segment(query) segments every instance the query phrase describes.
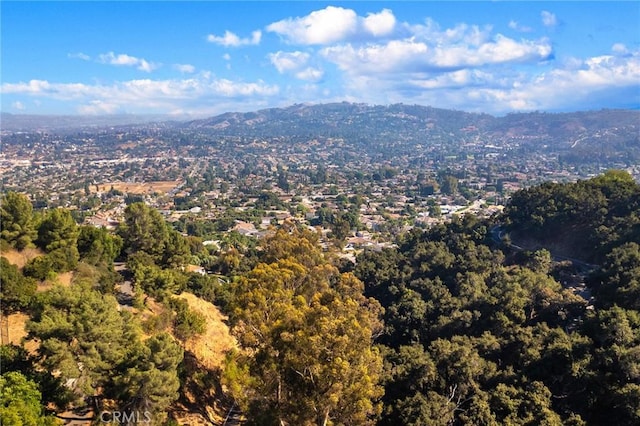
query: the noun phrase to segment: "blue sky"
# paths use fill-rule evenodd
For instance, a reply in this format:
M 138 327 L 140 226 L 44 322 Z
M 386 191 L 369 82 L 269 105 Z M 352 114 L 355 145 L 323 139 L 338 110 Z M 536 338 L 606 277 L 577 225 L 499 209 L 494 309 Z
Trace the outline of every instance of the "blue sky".
M 405 103 L 497 114 L 529 110 L 552 111 L 640 107 L 640 2 L 406 2 L 402 1 L 302 2 L 203 2 L 23 2 L 1 1 L 1 107 L 3 112 L 34 114 L 104 114 L 121 113 L 208 116 L 230 111 L 247 111 L 293 104 L 347 101 L 375 104 Z

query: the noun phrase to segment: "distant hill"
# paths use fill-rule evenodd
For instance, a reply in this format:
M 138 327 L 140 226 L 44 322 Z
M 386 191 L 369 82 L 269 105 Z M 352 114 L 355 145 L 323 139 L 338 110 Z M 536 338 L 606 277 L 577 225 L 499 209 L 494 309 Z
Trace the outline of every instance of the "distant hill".
M 489 115 L 442 109 L 424 106 L 397 104 L 386 106 L 359 104 L 343 102 L 344 103 L 319 104 L 315 105 L 297 104 L 284 108 L 274 108 L 245 113 L 227 113 L 206 119 L 190 121 L 184 125 L 192 129 L 205 129 L 226 135 L 285 136 L 304 136 L 311 135 L 329 137 L 351 137 L 358 135 L 376 140 L 388 137 L 400 137 L 423 138 L 430 133 L 453 132 L 458 133 L 468 126 L 488 127 L 497 119 Z
M 205 119 L 186 122 L 182 126 L 187 129 L 203 131 L 219 135 L 254 137 L 273 137 L 280 136 L 292 138 L 327 137 L 342 138 L 355 142 L 364 142 L 368 145 L 405 143 L 410 149 L 412 144 L 457 143 L 482 143 L 539 150 L 543 148 L 558 152 L 569 160 L 574 159 L 581 160 L 596 155 L 602 158 L 616 156 L 640 159 L 640 110 L 608 110 L 562 113 L 547 113 L 539 112 L 510 114 L 502 117 L 415 105 L 398 104 L 386 106 L 345 103 L 310 105 L 293 105 L 289 107 L 268 109 L 247 113 L 228 113 Z
M 184 140 L 205 142 L 222 137 L 232 137 L 250 141 L 254 139 L 267 139 L 274 143 L 305 143 L 314 139 L 340 139 L 355 149 L 385 155 L 413 155 L 418 144 L 423 149 L 455 148 L 466 146 L 487 146 L 517 151 L 525 155 L 529 152 L 546 153 L 569 163 L 599 162 L 621 164 L 640 161 L 640 110 L 607 110 L 561 113 L 529 112 L 508 114 L 502 117 L 416 105 L 397 104 L 385 106 L 342 102 L 325 104 L 297 104 L 282 108 L 271 108 L 248 113 L 230 112 L 208 118 L 189 121 L 168 121 L 167 117 L 126 115 L 100 116 L 45 116 L 2 114 L 2 131 L 25 131 L 32 130 L 67 131 L 74 128 L 79 129 L 137 125 L 143 127 L 153 123 L 157 128 L 180 133 Z M 457 154 L 449 149 L 446 155 Z
M 166 115 L 131 115 L 127 114 L 117 115 L 102 115 L 98 116 L 88 115 L 33 115 L 21 114 L 1 113 L 0 120 L 0 128 L 4 131 L 57 131 L 67 129 L 99 128 L 104 127 L 148 123 L 168 120 Z

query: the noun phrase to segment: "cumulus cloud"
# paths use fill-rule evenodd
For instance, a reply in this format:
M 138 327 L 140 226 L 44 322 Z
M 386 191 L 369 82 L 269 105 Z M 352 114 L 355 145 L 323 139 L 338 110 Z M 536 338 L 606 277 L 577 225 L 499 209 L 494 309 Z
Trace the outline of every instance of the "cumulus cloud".
M 552 48 L 548 40 L 530 41 L 517 41 L 499 34 L 494 39 L 474 46 L 469 44 L 459 43 L 444 45 L 440 44 L 432 45 L 414 39 L 400 40 L 393 40 L 383 44 L 370 44 L 358 47 L 348 44 L 328 47 L 321 50 L 321 55 L 335 64 L 341 69 L 350 73 L 412 72 L 419 71 L 444 71 L 511 62 L 535 62 L 547 59 L 552 55 Z
M 635 51 L 630 57 L 619 57 L 608 55 L 586 58 L 579 69 L 563 68 L 557 68 L 545 73 L 535 76 L 523 81 L 506 94 L 511 101 L 511 108 L 519 105 L 518 109 L 537 109 L 550 110 L 568 108 L 582 101 L 597 102 L 599 97 L 605 98 L 610 93 L 627 88 L 637 88 L 637 83 L 640 79 L 640 52 Z M 634 98 L 633 91 L 629 92 L 631 102 L 640 103 L 640 94 L 636 89 Z
M 182 73 L 191 73 L 195 72 L 195 68 L 193 65 L 187 64 L 174 64 L 174 68 Z
M 106 64 L 114 65 L 119 66 L 131 66 L 135 67 L 139 70 L 147 72 L 150 72 L 158 68 L 160 66 L 158 64 L 152 63 L 144 59 L 131 56 L 127 54 L 115 54 L 113 51 L 107 53 L 98 55 L 98 62 Z
M 233 32 L 226 30 L 223 36 L 217 36 L 213 34 L 209 34 L 207 37 L 207 41 L 209 42 L 227 47 L 238 47 L 248 45 L 256 45 L 260 44 L 262 33 L 260 30 L 253 31 L 250 38 L 241 38 Z
M 106 102 L 99 100 L 92 100 L 88 104 L 79 106 L 77 111 L 81 114 L 86 115 L 93 115 L 112 114 L 118 112 L 119 108 L 119 104 Z
M 300 44 L 328 44 L 342 40 L 355 33 L 357 26 L 358 19 L 357 15 L 353 10 L 340 7 L 328 6 L 327 8 L 312 12 L 308 15 L 304 17 L 290 18 L 273 23 L 267 26 L 267 31 L 273 32 L 282 36 L 290 42 Z
M 334 63 L 341 69 L 350 73 L 383 73 L 402 69 L 411 70 L 424 60 L 429 49 L 425 43 L 408 40 L 393 40 L 385 44 L 356 47 L 350 44 L 329 47 L 322 49 L 320 53 L 328 60 Z
M 310 53 L 298 51 L 291 52 L 277 51 L 279 52 L 269 54 L 268 57 L 271 63 L 273 64 L 280 74 L 287 73 L 291 73 L 296 79 L 312 82 L 316 82 L 323 78 L 324 72 L 323 70 L 306 65 L 311 57 Z
M 424 24 L 412 25 L 405 23 L 403 24 L 404 30 L 408 33 L 411 38 L 434 45 L 468 44 L 474 47 L 491 40 L 493 27 L 488 25 L 482 27 L 475 25 L 471 25 L 464 23 L 460 23 L 451 28 L 442 29 L 439 24 L 430 18 L 427 18 Z
M 509 20 L 508 26 L 509 28 L 519 32 L 527 33 L 532 31 L 532 27 L 522 25 L 516 21 L 515 20 L 511 20 L 510 22 Z
M 556 15 L 548 11 L 542 11 L 541 13 L 541 17 L 543 25 L 547 27 L 555 27 L 558 23 Z
M 278 52 L 269 54 L 268 57 L 273 65 L 275 66 L 278 72 L 282 73 L 300 68 L 306 64 L 311 54 L 299 51 L 289 52 L 278 51 Z
M 628 50 L 627 48 L 624 44 L 620 43 L 616 43 L 611 47 L 613 53 L 620 55 L 624 55 L 630 52 Z
M 310 67 L 304 69 L 295 73 L 295 77 L 301 80 L 309 81 L 312 82 L 316 82 L 323 78 L 324 73 L 322 70 Z
M 219 104 L 243 106 L 250 98 L 252 103 L 271 98 L 279 93 L 279 86 L 266 83 L 261 80 L 249 82 L 212 78 L 210 74 L 202 73 L 192 78 L 163 80 L 142 79 L 119 82 L 111 84 L 55 83 L 44 80 L 32 80 L 28 82 L 12 83 L 3 83 L 0 87 L 0 94 L 18 94 L 58 100 L 72 100 L 80 104 L 78 112 L 96 114 L 101 113 L 153 111 L 162 112 L 175 110 L 177 105 L 192 106 L 195 113 L 205 104 L 217 109 Z
M 359 38 L 363 39 L 390 36 L 396 30 L 396 18 L 391 10 L 385 9 L 377 13 L 369 13 L 366 17 L 358 16 L 354 10 L 340 7 L 329 6 L 324 9 L 313 11 L 308 15 L 301 17 L 289 18 L 272 23 L 266 27 L 267 31 L 275 33 L 283 37 L 285 41 L 292 44 L 313 45 L 329 45 L 333 43 Z
M 511 82 L 511 88 L 483 86 L 469 92 L 471 96 L 476 96 L 486 104 L 492 104 L 497 110 L 505 112 L 511 110 L 558 110 L 573 108 L 581 103 L 596 105 L 611 94 L 637 87 L 637 83 L 640 79 L 640 52 L 634 52 L 630 57 L 619 57 L 608 55 L 593 57 L 584 60 L 578 70 L 574 66 L 567 68 L 557 68 L 547 72 L 531 76 L 523 76 Z M 640 95 L 636 88 L 635 92 L 629 90 L 629 101 L 637 105 L 640 101 Z
M 393 32 L 396 24 L 396 18 L 390 9 L 384 9 L 378 13 L 369 13 L 366 18 L 363 19 L 363 26 L 368 32 L 375 36 L 384 36 Z

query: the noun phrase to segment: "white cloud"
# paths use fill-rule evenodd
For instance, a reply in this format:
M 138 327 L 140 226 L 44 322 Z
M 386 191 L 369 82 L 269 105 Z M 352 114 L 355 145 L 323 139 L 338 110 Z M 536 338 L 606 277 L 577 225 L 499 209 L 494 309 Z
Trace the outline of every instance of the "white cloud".
M 295 73 L 295 77 L 301 80 L 316 82 L 320 80 L 324 75 L 324 71 L 310 67 L 305 68 L 305 69 Z
M 377 14 L 373 13 L 368 14 L 366 18 L 363 19 L 363 26 L 368 32 L 375 36 L 384 36 L 393 32 L 396 23 L 396 19 L 392 11 L 388 9 L 384 9 Z
M 279 73 L 283 73 L 287 71 L 295 70 L 300 68 L 306 64 L 311 54 L 299 51 L 289 52 L 278 51 L 278 52 L 269 54 L 268 57 L 272 64 L 275 66 Z
M 98 100 L 92 100 L 88 104 L 79 106 L 77 111 L 81 114 L 86 115 L 93 115 L 112 114 L 118 112 L 119 106 L 118 104 L 105 102 Z
M 91 59 L 91 57 L 81 52 L 76 52 L 78 53 L 69 53 L 68 56 L 70 58 L 76 59 L 80 59 L 86 61 L 90 61 Z
M 72 99 L 77 97 L 76 94 L 84 88 L 85 84 L 52 84 L 44 80 L 31 80 L 27 83 L 22 82 L 18 83 L 3 83 L 1 87 L 1 93 L 6 94 L 17 94 L 40 95 L 55 97 L 59 99 Z
M 193 65 L 187 64 L 174 64 L 174 68 L 182 73 L 191 73 L 195 72 L 195 68 Z
M 620 43 L 616 43 L 611 47 L 613 53 L 620 55 L 624 55 L 630 52 L 628 50 L 627 48 L 624 44 Z
M 313 82 L 319 81 L 324 75 L 324 71 L 320 69 L 309 66 L 306 66 L 311 55 L 308 53 L 299 51 L 289 52 L 278 51 L 278 52 L 269 54 L 268 57 L 279 73 L 291 73 L 298 79 Z
M 222 55 L 222 58 L 227 61 L 231 60 L 231 58 L 230 54 L 226 53 Z
M 262 33 L 260 30 L 253 31 L 250 38 L 241 38 L 234 33 L 228 30 L 224 32 L 224 36 L 217 36 L 213 34 L 209 34 L 207 37 L 207 41 L 227 47 L 238 47 L 248 45 L 256 45 L 260 44 Z
M 488 26 L 480 27 L 476 25 L 469 25 L 465 23 L 456 24 L 453 28 L 441 29 L 438 23 L 428 17 L 423 25 L 412 25 L 405 23 L 403 25 L 405 31 L 409 33 L 410 37 L 416 40 L 425 42 L 434 45 L 466 44 L 476 46 L 486 42 L 491 39 L 492 27 Z
M 272 23 L 266 27 L 267 31 L 275 33 L 283 37 L 285 41 L 292 44 L 313 45 L 328 45 L 342 41 L 360 39 L 369 39 L 390 36 L 396 29 L 396 19 L 392 11 L 388 9 L 384 9 L 377 13 L 368 13 L 366 17 L 360 16 L 353 10 L 340 7 L 329 6 L 324 9 L 313 11 L 308 15 L 301 17 L 289 18 Z
M 445 71 L 464 68 L 511 62 L 535 62 L 547 59 L 552 53 L 551 45 L 547 40 L 533 41 L 516 41 L 499 34 L 494 39 L 477 45 L 461 43 L 429 45 L 425 42 L 414 41 L 416 39 L 393 40 L 383 44 L 369 44 L 359 47 L 348 44 L 323 48 L 320 53 L 328 60 L 336 64 L 341 69 L 351 74 L 364 73 L 383 73 L 392 72 L 396 73 L 422 71 Z M 467 39 L 458 35 L 456 38 Z M 483 38 L 479 36 L 475 39 Z
M 341 69 L 350 73 L 356 74 L 365 73 L 383 73 L 403 69 L 412 69 L 420 62 L 420 58 L 425 58 L 428 50 L 426 44 L 409 40 L 394 40 L 382 45 L 367 45 L 363 47 L 355 47 L 350 44 L 329 47 L 322 49 L 320 53 L 328 60 L 335 63 Z
M 144 79 L 119 82 L 107 85 L 99 84 L 92 85 L 79 83 L 53 83 L 42 80 L 32 80 L 28 82 L 12 83 L 3 83 L 0 87 L 0 94 L 19 94 L 65 101 L 73 101 L 79 104 L 78 111 L 84 113 L 145 112 L 165 112 L 175 110 L 177 106 L 182 106 L 186 109 L 191 108 L 196 114 L 202 105 L 216 106 L 221 105 L 237 105 L 236 109 L 246 109 L 247 100 L 251 100 L 250 104 L 276 96 L 280 90 L 277 85 L 268 84 L 261 80 L 249 82 L 212 78 L 210 74 L 202 73 L 192 78 L 184 79 L 158 80 Z
M 543 25 L 547 27 L 555 27 L 558 23 L 556 15 L 548 11 L 542 11 L 541 13 L 541 17 Z
M 519 32 L 527 33 L 532 31 L 533 30 L 531 27 L 522 25 L 516 21 L 515 20 L 511 20 L 510 22 L 509 20 L 508 26 L 509 28 Z
M 25 106 L 22 102 L 18 101 L 16 101 L 12 103 L 12 108 L 19 111 L 23 111 L 27 108 Z
M 114 65 L 119 66 L 133 66 L 142 71 L 149 72 L 153 71 L 159 67 L 159 65 L 154 63 L 149 62 L 145 59 L 139 58 L 125 54 L 119 54 L 117 55 L 113 52 L 109 52 L 104 54 L 100 54 L 98 57 L 98 62 L 106 64 Z
M 267 26 L 267 31 L 274 32 L 282 36 L 291 43 L 304 44 L 328 44 L 342 40 L 352 35 L 356 32 L 358 21 L 356 13 L 350 9 L 345 9 L 340 7 L 328 6 L 327 8 L 312 12 L 308 15 L 304 17 L 290 18 L 273 23 Z
M 577 105 L 586 104 L 591 105 L 621 90 L 635 89 L 635 100 L 633 90 L 629 90 L 629 100 L 637 104 L 640 100 L 640 94 L 637 89 L 637 83 L 640 79 L 640 52 L 636 52 L 630 57 L 617 57 L 608 55 L 588 58 L 582 62 L 582 66 L 578 70 L 573 66 L 566 68 L 557 68 L 548 72 L 528 77 L 521 76 L 518 80 L 513 81 L 510 89 L 487 87 L 478 88 L 473 92 L 485 102 L 492 103 L 497 110 L 505 112 L 511 110 L 552 110 L 575 109 Z

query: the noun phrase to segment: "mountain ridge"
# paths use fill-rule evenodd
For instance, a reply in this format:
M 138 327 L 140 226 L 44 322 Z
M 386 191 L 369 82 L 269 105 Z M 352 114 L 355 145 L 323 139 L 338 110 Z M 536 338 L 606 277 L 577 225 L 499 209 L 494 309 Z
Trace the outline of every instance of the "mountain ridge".
M 153 116 L 144 117 L 147 123 L 131 123 L 136 116 L 115 116 L 110 118 L 128 121 L 121 124 L 106 122 L 104 117 L 91 127 L 86 118 L 48 117 L 49 127 L 44 127 L 45 131 L 71 132 L 75 129 L 82 130 L 110 127 L 127 132 L 151 126 L 164 131 L 165 135 L 180 134 L 182 140 L 196 140 L 206 144 L 226 137 L 239 141 L 269 140 L 275 143 L 287 140 L 291 143 L 305 143 L 318 139 L 341 140 L 358 150 L 367 149 L 384 152 L 390 148 L 397 154 L 410 154 L 420 147 L 434 148 L 446 146 L 453 148 L 471 145 L 478 147 L 487 146 L 505 150 L 547 152 L 571 161 L 606 159 L 626 163 L 640 161 L 640 111 L 613 109 L 554 113 L 540 112 L 513 113 L 498 117 L 487 114 L 444 109 L 428 106 L 401 104 L 381 105 L 342 102 L 325 104 L 295 104 L 281 108 L 270 108 L 247 112 L 228 112 L 208 118 L 186 121 L 152 120 Z M 18 116 L 2 114 L 2 132 L 11 132 L 12 124 L 34 116 Z

